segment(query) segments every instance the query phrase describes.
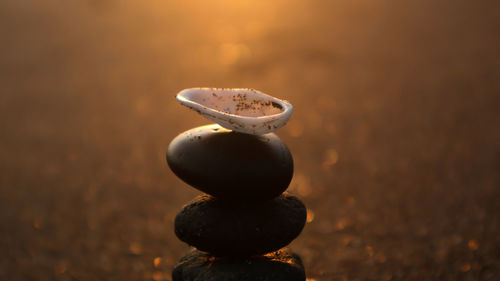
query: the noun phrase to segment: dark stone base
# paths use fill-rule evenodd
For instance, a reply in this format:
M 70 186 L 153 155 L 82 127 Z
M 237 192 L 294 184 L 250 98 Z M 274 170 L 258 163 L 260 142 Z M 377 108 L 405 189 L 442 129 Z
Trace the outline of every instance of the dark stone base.
M 175 267 L 172 273 L 172 280 L 175 281 L 305 281 L 306 279 L 303 265 L 299 256 L 285 251 L 278 251 L 263 256 L 243 257 L 234 257 L 216 258 L 204 252 L 194 250 L 181 259 L 179 264 Z

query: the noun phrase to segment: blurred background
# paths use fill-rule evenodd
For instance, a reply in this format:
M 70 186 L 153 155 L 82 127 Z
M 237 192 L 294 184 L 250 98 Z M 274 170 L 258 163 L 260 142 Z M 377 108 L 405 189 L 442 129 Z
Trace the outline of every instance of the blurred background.
M 277 132 L 294 154 L 295 172 L 289 191 L 300 197 L 308 207 L 308 225 L 290 248 L 302 256 L 309 281 L 352 280 L 500 280 L 500 9 L 499 1 L 425 0 L 402 1 L 278 0 L 184 0 L 74 0 L 4 0 L 0 2 L 0 250 L 0 280 L 170 280 L 171 269 L 189 248 L 174 236 L 173 219 L 180 208 L 199 193 L 176 178 L 166 165 L 165 152 L 170 141 L 179 133 L 210 122 L 177 103 L 173 97 L 180 89 L 191 87 L 251 87 L 292 102 L 296 109 L 288 125 Z

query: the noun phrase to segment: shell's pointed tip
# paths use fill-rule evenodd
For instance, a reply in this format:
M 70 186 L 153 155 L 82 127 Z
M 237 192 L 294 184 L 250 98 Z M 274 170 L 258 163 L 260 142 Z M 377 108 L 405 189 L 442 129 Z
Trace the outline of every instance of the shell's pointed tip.
M 273 97 L 257 90 L 248 88 L 244 89 L 240 88 L 233 89 L 223 88 L 189 88 L 181 91 L 176 95 L 176 99 L 183 105 L 199 113 L 206 118 L 215 122 L 225 128 L 238 132 L 257 135 L 268 133 L 277 130 L 286 124 L 290 117 L 293 110 L 293 107 L 290 102 Z

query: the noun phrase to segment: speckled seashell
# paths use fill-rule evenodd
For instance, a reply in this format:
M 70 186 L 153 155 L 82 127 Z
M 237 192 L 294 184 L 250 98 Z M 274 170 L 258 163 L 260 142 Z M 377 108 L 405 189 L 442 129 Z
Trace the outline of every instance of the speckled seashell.
M 238 132 L 256 135 L 265 134 L 276 130 L 285 125 L 289 119 L 292 113 L 293 107 L 289 102 L 275 98 L 256 90 L 250 89 L 232 89 L 210 88 L 192 88 L 183 90 L 177 94 L 176 99 L 183 105 L 198 112 L 203 116 L 217 123 L 223 127 Z

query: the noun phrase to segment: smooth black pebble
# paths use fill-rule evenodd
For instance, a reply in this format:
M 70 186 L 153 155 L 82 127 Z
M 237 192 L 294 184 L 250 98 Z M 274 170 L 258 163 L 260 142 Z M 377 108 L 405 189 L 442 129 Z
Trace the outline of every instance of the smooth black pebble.
M 167 162 L 171 169 L 177 176 L 190 185 L 204 192 L 221 199 L 249 201 L 263 201 L 276 197 L 286 190 L 293 176 L 293 161 L 291 153 L 285 144 L 273 133 L 261 135 L 253 135 L 234 132 L 223 128 L 215 124 L 191 129 L 177 136 L 170 144 L 167 151 Z
M 306 221 L 306 207 L 298 198 L 284 194 L 271 200 L 252 205 L 234 204 L 205 195 L 197 197 L 194 201 L 184 207 L 177 215 L 175 219 L 175 233 L 179 239 L 196 248 L 216 256 L 243 255 L 263 254 L 275 251 L 287 245 L 301 233 Z

